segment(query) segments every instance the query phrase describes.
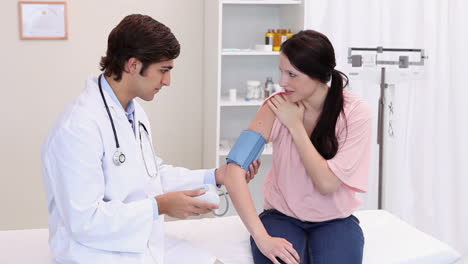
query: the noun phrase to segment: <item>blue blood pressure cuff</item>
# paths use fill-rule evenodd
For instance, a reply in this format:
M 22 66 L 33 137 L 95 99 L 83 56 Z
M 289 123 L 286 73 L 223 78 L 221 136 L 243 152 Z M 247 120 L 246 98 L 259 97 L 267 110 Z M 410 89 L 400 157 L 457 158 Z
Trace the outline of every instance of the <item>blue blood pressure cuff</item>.
M 244 130 L 239 137 L 231 150 L 228 155 L 226 159 L 228 164 L 232 162 L 237 164 L 247 171 L 249 171 L 249 167 L 253 162 L 259 158 L 263 151 L 266 141 L 264 137 L 260 134 L 252 130 Z

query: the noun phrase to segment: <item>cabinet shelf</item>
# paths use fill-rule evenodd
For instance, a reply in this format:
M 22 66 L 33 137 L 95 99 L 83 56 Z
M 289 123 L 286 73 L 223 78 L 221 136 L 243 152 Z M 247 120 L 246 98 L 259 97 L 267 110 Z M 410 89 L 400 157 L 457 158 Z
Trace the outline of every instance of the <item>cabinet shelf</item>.
M 265 44 L 265 34 L 268 29 L 289 29 L 293 32 L 298 32 L 305 29 L 306 13 L 311 0 L 210 0 L 204 2 L 204 23 L 205 27 L 204 56 L 204 106 L 203 167 L 217 167 L 225 163 L 225 159 L 242 131 L 248 127 L 254 118 L 256 113 L 265 100 L 245 100 L 248 80 L 256 80 L 263 84 L 267 77 L 277 76 L 280 52 L 263 49 L 256 44 Z M 263 209 L 264 196 L 261 190 L 267 174 L 273 163 L 273 144 L 267 144 L 262 154 L 262 164 L 254 182 L 249 184 L 255 206 L 259 212 Z M 236 101 L 229 101 L 229 89 L 236 89 Z M 226 215 L 237 215 L 235 208 L 231 207 Z
M 263 104 L 263 100 L 254 100 L 246 101 L 241 99 L 237 99 L 239 100 L 233 102 L 226 99 L 222 98 L 220 104 L 221 107 L 234 106 L 260 106 Z
M 263 4 L 268 5 L 281 4 L 286 5 L 297 4 L 301 4 L 301 1 L 299 0 L 263 0 L 265 1 L 259 0 L 222 0 L 223 4 L 252 4 L 259 5 Z
M 278 51 L 262 51 L 250 50 L 232 51 L 227 51 L 223 50 L 221 54 L 224 56 L 266 56 L 264 55 L 271 56 L 277 56 L 281 53 Z

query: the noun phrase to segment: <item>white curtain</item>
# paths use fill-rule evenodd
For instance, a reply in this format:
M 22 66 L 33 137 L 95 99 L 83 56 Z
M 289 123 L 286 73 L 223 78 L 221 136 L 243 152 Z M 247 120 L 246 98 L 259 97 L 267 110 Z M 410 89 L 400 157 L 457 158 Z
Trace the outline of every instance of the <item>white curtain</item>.
M 390 117 L 387 104 L 386 129 L 385 133 L 384 208 L 421 230 L 449 244 L 463 255 L 463 260 L 459 263 L 468 263 L 468 114 L 465 106 L 468 99 L 468 86 L 466 82 L 468 69 L 468 0 L 462 0 L 320 0 L 306 0 L 307 18 L 306 27 L 320 31 L 327 35 L 334 45 L 337 57 L 338 69 L 349 69 L 347 62 L 347 47 L 424 48 L 428 56 L 423 74 L 402 78 L 398 71 L 391 72 L 387 82 L 395 85 L 386 90 L 394 111 Z M 379 71 L 370 69 L 351 79 L 351 89 L 365 98 L 374 108 L 377 118 L 377 102 L 379 94 Z M 369 193 L 364 198 L 364 208 L 377 208 L 378 145 L 374 144 Z M 393 136 L 388 134 L 388 120 L 392 120 Z

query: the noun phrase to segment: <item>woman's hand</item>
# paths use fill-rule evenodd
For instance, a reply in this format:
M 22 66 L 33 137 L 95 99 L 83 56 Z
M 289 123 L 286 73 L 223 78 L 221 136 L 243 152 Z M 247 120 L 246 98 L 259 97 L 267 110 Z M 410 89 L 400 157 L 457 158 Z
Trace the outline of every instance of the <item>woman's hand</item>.
M 298 254 L 294 248 L 292 244 L 285 239 L 277 237 L 274 237 L 267 235 L 263 237 L 255 240 L 257 246 L 263 254 L 275 264 L 281 264 L 277 259 L 277 257 L 283 261 L 288 264 L 300 264 L 300 258 Z
M 287 98 L 283 97 L 284 96 L 280 94 L 273 97 L 268 101 L 268 105 L 270 108 L 280 120 L 282 124 L 286 126 L 289 129 L 303 124 L 303 120 L 304 116 L 305 108 L 304 104 L 302 102 L 294 103 L 290 102 Z

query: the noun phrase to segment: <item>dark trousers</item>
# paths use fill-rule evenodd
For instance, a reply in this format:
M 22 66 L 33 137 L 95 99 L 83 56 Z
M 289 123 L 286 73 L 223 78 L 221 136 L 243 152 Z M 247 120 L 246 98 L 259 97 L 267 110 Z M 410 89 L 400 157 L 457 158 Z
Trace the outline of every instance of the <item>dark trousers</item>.
M 290 242 L 298 253 L 301 259 L 300 264 L 361 264 L 363 254 L 364 238 L 362 230 L 359 225 L 359 221 L 356 217 L 352 215 L 346 218 L 329 220 L 322 222 L 304 222 L 294 218 L 287 216 L 276 210 L 272 209 L 263 212 L 259 215 L 262 222 L 268 232 L 271 236 L 284 238 Z M 258 264 L 273 263 L 263 255 L 251 237 L 250 239 L 254 263 Z

